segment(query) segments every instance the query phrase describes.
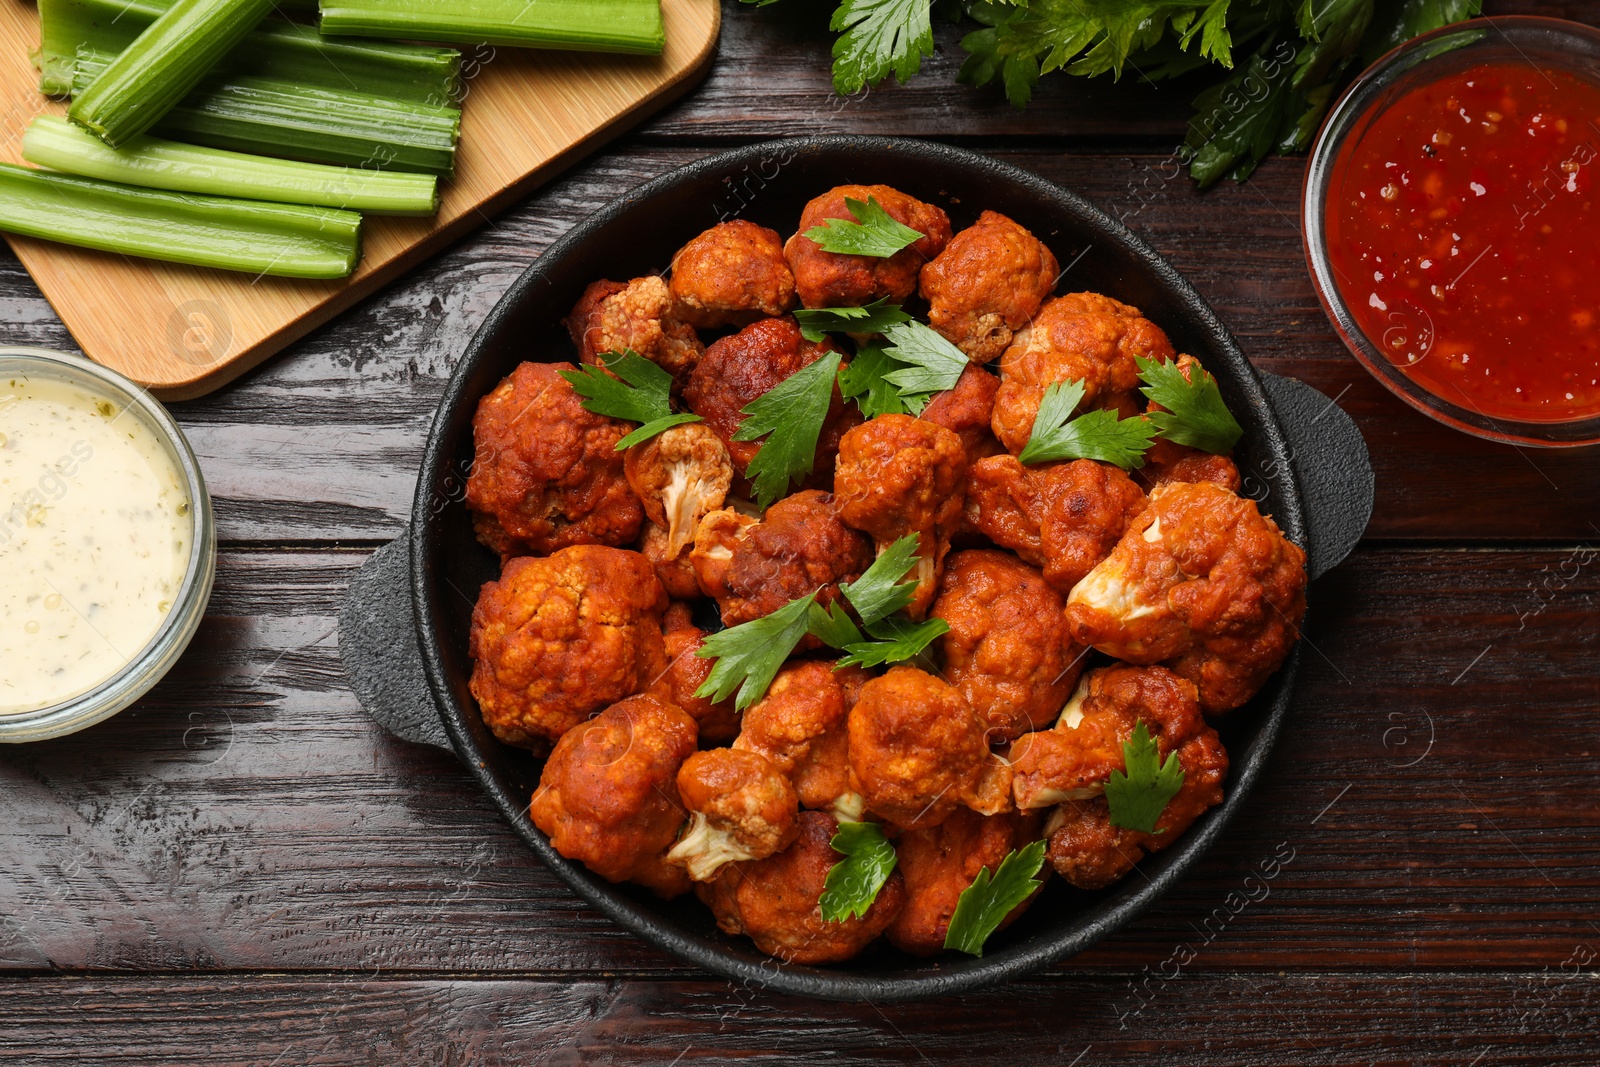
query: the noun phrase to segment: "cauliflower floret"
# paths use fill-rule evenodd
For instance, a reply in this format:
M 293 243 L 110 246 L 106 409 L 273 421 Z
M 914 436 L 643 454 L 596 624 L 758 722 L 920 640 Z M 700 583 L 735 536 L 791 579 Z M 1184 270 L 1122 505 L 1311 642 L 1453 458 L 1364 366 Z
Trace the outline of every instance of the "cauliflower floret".
M 678 792 L 690 815 L 690 825 L 666 857 L 669 862 L 684 866 L 693 881 L 709 882 L 726 863 L 765 859 L 789 845 L 797 835 L 798 798 L 792 784 L 763 756 L 753 751 L 719 748 L 690 755 L 677 774 Z
M 1305 611 L 1305 554 L 1249 501 L 1211 483 L 1167 483 L 1156 487 L 1145 510 L 1131 524 L 1109 556 L 1072 590 L 1066 610 L 1075 638 L 1121 660 L 1141 664 L 1163 663 L 1198 686 L 1201 706 L 1208 714 L 1226 711 L 1246 703 L 1280 665 L 1299 636 L 1297 627 Z
M 614 447 L 630 430 L 630 424 L 585 410 L 576 392 L 557 372 L 574 369 L 570 363 L 522 363 L 479 403 L 473 421 L 475 456 L 465 495 L 479 538 L 504 559 L 523 554 L 547 554 L 575 544 L 622 545 L 636 538 L 642 517 L 641 505 L 624 477 L 622 459 Z
M 1028 442 L 1043 394 L 1051 384 L 1073 380 L 1081 381 L 1086 389 L 1081 408 L 1129 408 L 1124 414 L 1137 414 L 1138 357 L 1172 360 L 1176 356 L 1166 335 L 1135 308 L 1096 293 L 1072 293 L 1049 301 L 1030 324 L 1019 330 L 1001 360 L 1001 384 L 996 397 L 992 427 L 997 438 L 1014 454 L 1019 454 Z
M 950 429 L 960 437 L 969 462 L 1004 451 L 992 434 L 991 425 L 995 397 L 1000 383 L 997 377 L 977 365 L 968 365 L 954 387 L 934 395 L 918 417 L 924 421 Z
M 667 666 L 660 621 L 669 601 L 649 562 L 635 552 L 598 546 L 574 546 L 544 558 L 522 557 L 509 561 L 498 580 L 484 584 L 473 613 L 468 650 L 475 664 L 469 685 L 488 727 L 505 743 L 533 748 L 555 741 L 599 709 L 641 691 Z
M 546 762 L 530 806 L 531 819 L 563 856 L 583 862 L 590 870 L 612 882 L 632 881 L 648 886 L 665 898 L 687 892 L 689 882 L 682 869 L 667 863 L 665 857 L 686 817 L 676 784 L 679 768 L 696 748 L 695 721 L 682 710 L 643 694 L 615 704 L 565 734 Z
M 985 866 L 992 876 L 1008 853 L 1040 838 L 1040 819 L 1035 815 L 1008 813 L 985 817 L 967 809 L 957 809 L 940 826 L 906 831 L 895 841 L 899 870 L 906 880 L 907 896 L 905 905 L 886 931 L 886 938 L 897 947 L 916 956 L 932 956 L 942 951 L 949 925 L 960 897 Z M 1037 892 L 1007 914 L 997 930 L 1014 923 L 1037 896 Z
M 1131 521 L 1145 506 L 1144 494 L 1125 472 L 1112 464 L 1083 460 L 1027 468 L 1011 455 L 999 455 L 980 460 L 971 467 L 966 494 L 966 523 L 1000 546 L 1014 550 L 1024 561 L 1041 568 L 1045 579 L 1061 592 L 1067 593 L 1110 552 Z
M 676 319 L 667 283 L 657 276 L 646 276 L 624 284 L 606 280 L 594 282 L 585 291 L 564 323 L 583 363 L 605 366 L 604 356 L 609 353 L 620 353 L 629 349 L 667 370 L 681 384 L 703 354 L 703 346 L 691 325 Z
M 847 718 L 869 676 L 857 667 L 835 670 L 829 662 L 803 660 L 789 663 L 779 671 L 763 697 L 744 712 L 742 728 L 732 747 L 761 754 L 793 783 L 803 808 L 830 811 L 842 821 L 859 821 L 863 803 L 853 787 L 848 752 Z
M 746 325 L 761 318 L 781 315 L 797 304 L 794 277 L 784 257 L 782 237 L 775 231 L 744 220 L 734 220 L 711 227 L 686 244 L 673 256 L 670 289 L 677 318 L 703 330 Z
M 931 614 L 948 622 L 950 629 L 940 640 L 946 678 L 987 724 L 990 741 L 1008 740 L 1052 722 L 1071 693 L 1081 670 L 1085 649 L 1072 640 L 1064 613 L 1065 597 L 1043 580 L 1038 570 L 1003 552 L 991 550 L 968 550 L 951 555 Z
M 703 644 L 705 633 L 692 621 L 692 612 L 687 604 L 673 603 L 664 616 L 664 648 L 668 663 L 666 670 L 652 681 L 648 692 L 664 702 L 679 706 L 697 721 L 700 741 L 709 744 L 724 744 L 733 739 L 740 730 L 740 716 L 734 706 L 733 698 L 718 702 L 694 695 L 709 677 L 715 661 L 695 655 Z
M 785 962 L 812 965 L 838 963 L 854 957 L 883 932 L 905 904 L 905 882 L 899 870 L 892 872 L 864 916 L 824 921 L 819 905 L 827 874 L 841 857 L 830 845 L 839 824 L 826 813 L 808 811 L 798 815 L 799 834 L 792 845 L 765 860 L 729 864 L 713 882 L 696 884 L 696 893 L 712 909 L 720 929 L 731 935 L 746 934 L 758 949 Z
M 886 185 L 845 185 L 834 188 L 809 202 L 802 212 L 798 230 L 786 243 L 785 250 L 803 305 L 809 308 L 861 306 L 881 297 L 900 304 L 914 292 L 922 265 L 939 255 L 951 238 L 951 227 L 946 212 Z M 851 220 L 853 216 L 846 203 L 847 198 L 863 202 L 875 199 L 888 215 L 924 236 L 887 258 L 826 252 L 804 234 L 832 219 Z
M 659 579 L 672 599 L 686 601 L 701 598 L 704 594 L 699 585 L 698 578 L 687 553 L 681 552 L 669 557 L 668 552 L 669 538 L 667 529 L 645 520 L 635 549 L 652 564 Z
M 920 276 L 921 295 L 930 303 L 929 323 L 978 365 L 992 362 L 1010 345 L 1014 333 L 1032 320 L 1054 288 L 1058 269 L 1056 258 L 1032 233 L 1004 215 L 985 209 L 975 224 L 957 233 L 939 255 L 923 267 Z
M 668 528 L 667 559 L 677 559 L 684 546 L 692 543 L 701 517 L 722 507 L 734 475 L 729 454 L 716 433 L 702 423 L 689 423 L 671 428 L 625 451 L 625 474 L 651 523 Z
M 956 689 L 915 667 L 897 666 L 865 685 L 848 719 L 850 765 L 868 811 L 904 829 L 934 827 L 963 805 L 985 815 L 1011 809 L 1011 767 L 992 754 L 987 743 L 988 725 L 974 712 Z
M 839 514 L 845 523 L 872 536 L 880 552 L 899 538 L 914 533 L 919 535 L 916 595 L 907 609 L 913 619 L 922 619 L 932 601 L 950 540 L 961 518 L 967 465 L 960 438 L 951 430 L 906 415 L 885 413 L 852 430 L 842 438 L 833 490 Z

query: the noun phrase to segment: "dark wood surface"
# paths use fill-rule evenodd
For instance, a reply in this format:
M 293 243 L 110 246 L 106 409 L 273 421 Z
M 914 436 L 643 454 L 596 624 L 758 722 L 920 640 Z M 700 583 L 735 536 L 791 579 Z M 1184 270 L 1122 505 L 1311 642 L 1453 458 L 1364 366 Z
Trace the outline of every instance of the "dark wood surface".
M 720 1059 L 1077 1064 L 1594 1064 L 1600 1044 L 1600 574 L 1600 453 L 1520 450 L 1471 441 L 1413 414 L 1369 379 L 1339 345 L 1309 288 L 1297 226 L 1303 160 L 1271 160 L 1248 182 L 1202 193 L 1159 177 L 1183 126 L 1189 89 L 1047 79 L 1029 112 L 950 83 L 959 58 L 948 30 L 925 78 L 844 102 L 829 95 L 821 4 L 789 3 L 758 12 L 729 1 L 722 49 L 710 81 L 682 104 L 601 153 L 478 234 L 212 398 L 174 406 L 203 460 L 224 542 L 210 618 L 178 669 L 136 708 L 81 735 L 0 753 L 0 1062 L 277 1064 L 665 1063 Z M 578 901 L 525 850 L 452 757 L 391 738 L 364 716 L 342 678 L 335 621 L 349 575 L 403 525 L 432 408 L 465 342 L 512 279 L 574 221 L 641 181 L 726 145 L 784 132 L 908 133 L 957 140 L 1043 174 L 1122 216 L 1192 279 L 1259 366 L 1313 383 L 1358 419 L 1378 473 L 1378 505 L 1366 544 L 1313 589 L 1317 611 L 1292 718 L 1246 813 L 1180 887 L 1120 935 L 1026 983 L 938 1003 L 842 1006 L 768 995 L 709 977 L 633 938 Z M 0 343 L 72 347 L 70 338 L 12 257 L 0 254 Z M 1262 897 L 1201 932 L 1254 870 L 1288 856 Z M 1520 5 L 1600 22 L 1600 4 Z

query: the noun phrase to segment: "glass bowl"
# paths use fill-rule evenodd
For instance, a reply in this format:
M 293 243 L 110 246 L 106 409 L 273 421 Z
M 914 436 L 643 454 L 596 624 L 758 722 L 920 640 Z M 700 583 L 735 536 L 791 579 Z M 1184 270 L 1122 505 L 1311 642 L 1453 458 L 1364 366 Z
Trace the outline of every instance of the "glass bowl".
M 36 348 L 0 347 L 0 378 L 12 376 L 45 377 L 69 384 L 123 408 L 160 444 L 181 473 L 188 493 L 192 523 L 184 577 L 172 606 L 156 632 L 126 664 L 91 689 L 53 705 L 33 710 L 0 714 L 0 742 L 24 742 L 62 736 L 103 721 L 137 701 L 170 670 L 196 633 L 209 602 L 215 570 L 216 542 L 212 505 L 196 458 L 181 429 L 163 407 L 148 392 L 124 376 L 80 356 Z
M 1577 446 L 1600 442 L 1600 414 L 1563 421 L 1523 421 L 1491 416 L 1444 398 L 1408 376 L 1382 352 L 1352 314 L 1336 282 L 1328 250 L 1324 215 L 1338 176 L 1336 166 L 1346 146 L 1356 145 L 1378 115 L 1409 91 L 1480 63 L 1501 61 L 1526 62 L 1600 83 L 1600 31 L 1580 23 L 1544 17 L 1509 16 L 1471 20 L 1425 34 L 1395 49 L 1364 71 L 1328 114 L 1313 150 L 1304 183 L 1302 203 L 1303 234 L 1311 273 L 1318 297 L 1344 343 L 1369 373 L 1407 404 L 1440 422 L 1474 436 L 1514 444 L 1545 447 Z M 1431 323 L 1411 324 L 1420 330 L 1431 329 Z

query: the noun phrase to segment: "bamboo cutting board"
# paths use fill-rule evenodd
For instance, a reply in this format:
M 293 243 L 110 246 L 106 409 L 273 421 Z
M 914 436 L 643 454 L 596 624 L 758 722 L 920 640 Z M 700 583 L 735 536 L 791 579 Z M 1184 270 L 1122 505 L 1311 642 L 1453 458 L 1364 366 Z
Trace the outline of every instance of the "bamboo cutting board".
M 456 177 L 443 185 L 441 211 L 434 219 L 368 218 L 364 226 L 363 261 L 352 278 L 338 282 L 307 282 L 164 264 L 18 237 L 6 238 L 86 355 L 146 385 L 162 399 L 189 399 L 217 389 L 506 208 L 589 151 L 691 88 L 708 67 L 717 41 L 720 15 L 718 0 L 661 0 L 667 40 L 662 57 L 644 57 L 463 47 L 467 89 Z M 40 97 L 29 52 L 38 42 L 38 13 L 28 0 L 0 0 L 0 160 L 21 162 L 20 139 L 29 121 L 39 113 L 64 114 L 66 104 Z

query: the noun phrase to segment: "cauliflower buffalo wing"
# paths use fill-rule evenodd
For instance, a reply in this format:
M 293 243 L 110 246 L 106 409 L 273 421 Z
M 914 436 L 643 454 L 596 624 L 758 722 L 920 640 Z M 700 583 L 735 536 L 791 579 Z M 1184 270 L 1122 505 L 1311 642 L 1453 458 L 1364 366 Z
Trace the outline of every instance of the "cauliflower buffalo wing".
M 1000 356 L 1010 344 L 1014 334 L 1032 320 L 1054 288 L 1058 269 L 1056 258 L 1032 233 L 1004 215 L 985 209 L 975 224 L 954 235 L 940 254 L 921 269 L 919 290 L 930 306 L 928 318 L 931 326 L 963 351 L 976 366 L 988 363 Z
M 717 434 L 701 422 L 673 427 L 625 451 L 625 475 L 651 523 L 667 528 L 666 558 L 677 559 L 684 546 L 692 543 L 701 517 L 722 507 L 734 474 L 728 452 Z
M 700 897 L 712 909 L 720 929 L 731 935 L 746 934 L 758 949 L 786 962 L 811 965 L 835 963 L 851 959 L 886 930 L 905 903 L 905 881 L 898 869 L 890 875 L 865 915 L 835 922 L 823 919 L 819 905 L 827 873 L 842 856 L 830 846 L 838 825 L 834 817 L 809 810 L 798 815 L 799 834 L 791 846 L 764 860 L 729 864 L 714 881 L 695 886 Z
M 859 820 L 862 806 L 850 777 L 847 719 L 868 676 L 857 667 L 835 671 L 828 662 L 803 660 L 790 663 L 780 670 L 763 698 L 745 710 L 741 732 L 732 747 L 762 755 L 793 783 L 803 808 L 830 811 L 842 820 Z
M 605 366 L 604 355 L 630 350 L 662 367 L 681 382 L 702 356 L 703 347 L 692 326 L 676 318 L 667 283 L 657 276 L 645 276 L 624 284 L 606 280 L 598 281 L 587 287 L 565 324 L 583 363 Z
M 761 318 L 780 315 L 796 306 L 795 280 L 784 255 L 782 238 L 777 232 L 742 219 L 716 225 L 697 236 L 676 253 L 672 262 L 670 290 L 677 319 L 703 330 L 747 325 Z
M 1137 664 L 1163 663 L 1198 686 L 1202 709 L 1213 714 L 1243 705 L 1279 666 L 1298 637 L 1298 624 L 1305 611 L 1305 554 L 1249 501 L 1211 483 L 1170 483 L 1155 487 L 1146 510 L 1136 517 L 1109 556 L 1072 590 L 1066 613 L 1076 638 L 1118 659 Z
M 969 364 L 953 388 L 934 395 L 919 416 L 922 420 L 952 430 L 960 437 L 969 462 L 1003 451 L 990 430 L 996 393 L 999 387 L 999 379 L 979 366 Z
M 684 866 L 693 881 L 709 882 L 726 863 L 767 858 L 792 843 L 797 835 L 798 796 L 789 781 L 760 753 L 729 748 L 716 748 L 689 756 L 677 774 L 678 793 L 690 816 L 690 824 L 666 858 L 668 862 Z
M 762 445 L 759 441 L 732 441 L 732 437 L 746 417 L 742 410 L 781 382 L 836 348 L 828 341 L 814 343 L 805 340 L 792 316 L 762 320 L 711 344 L 684 389 L 683 400 L 722 439 L 733 460 L 736 471 L 742 475 Z M 841 435 L 862 420 L 854 404 L 846 405 L 835 383 L 829 412 L 824 422 L 816 448 L 815 484 L 829 485 Z
M 932 613 L 951 627 L 940 640 L 946 677 L 987 726 L 991 741 L 1008 740 L 1053 722 L 1074 689 L 1085 649 L 1073 641 L 1064 613 L 1065 597 L 1045 581 L 1039 571 L 1006 553 L 992 550 L 966 550 L 950 557 Z
M 988 726 L 954 687 L 914 667 L 898 666 L 866 684 L 848 718 L 850 766 L 868 811 L 904 829 L 937 827 L 960 807 L 969 807 L 982 814 L 994 814 L 1011 808 L 1010 768 L 988 749 Z
M 545 557 L 520 557 L 507 562 L 498 581 L 485 583 L 473 612 L 469 648 L 474 666 L 469 686 L 491 731 L 505 743 L 534 748 L 557 740 L 596 711 L 642 690 L 667 667 L 660 621 L 669 601 L 649 562 L 635 552 L 599 546 L 574 546 Z
M 667 529 L 646 520 L 635 549 L 652 564 L 658 578 L 671 597 L 676 600 L 693 600 L 704 596 L 688 553 L 680 552 L 669 558 L 668 553 L 669 538 Z
M 696 748 L 695 721 L 680 709 L 643 694 L 618 703 L 565 733 L 546 762 L 530 807 L 531 819 L 562 855 L 579 861 L 611 882 L 635 881 L 665 897 L 681 894 L 690 887 L 682 869 L 667 863 L 665 858 L 686 818 L 675 781 L 680 767 Z
M 719 702 L 694 695 L 710 676 L 715 661 L 695 655 L 703 644 L 705 633 L 692 622 L 692 612 L 687 604 L 675 603 L 668 608 L 664 617 L 664 651 L 668 662 L 665 671 L 652 680 L 648 692 L 665 702 L 678 706 L 697 721 L 700 741 L 711 744 L 726 744 L 740 732 L 740 717 L 731 698 Z
M 1130 522 L 1145 506 L 1144 494 L 1125 472 L 1111 464 L 1085 460 L 1027 468 L 1011 455 L 998 455 L 978 461 L 970 469 L 965 506 L 967 524 L 1002 547 L 1014 550 L 1024 561 L 1041 568 L 1046 581 L 1065 594 L 1111 552 Z
M 960 808 L 937 827 L 909 830 L 895 841 L 899 870 L 906 880 L 906 903 L 886 931 L 887 940 L 900 949 L 916 956 L 930 956 L 942 951 L 949 924 L 961 895 L 986 866 L 992 875 L 1010 852 L 1040 838 L 1038 817 L 1013 813 L 985 816 Z M 1003 929 L 1021 915 L 1035 898 L 1031 897 L 1012 910 L 997 928 Z
M 951 537 L 961 518 L 967 463 L 960 439 L 952 430 L 902 414 L 883 414 L 853 429 L 841 439 L 833 492 L 840 517 L 849 525 L 872 536 L 880 551 L 907 534 L 919 535 L 916 595 L 907 609 L 913 619 L 922 619 L 933 599 Z
M 939 255 L 951 238 L 951 226 L 945 212 L 886 185 L 845 185 L 834 188 L 809 202 L 802 213 L 797 233 L 789 239 L 784 248 L 802 303 L 808 308 L 862 306 L 880 297 L 900 304 L 916 290 L 919 272 L 927 262 Z M 887 258 L 826 252 L 805 234 L 833 219 L 849 221 L 854 218 L 846 203 L 847 198 L 865 203 L 874 199 L 888 215 L 924 236 Z
M 630 430 L 630 424 L 585 410 L 578 395 L 557 372 L 574 369 L 570 363 L 522 363 L 478 404 L 473 423 L 475 456 L 465 495 L 479 539 L 503 558 L 527 554 L 546 554 L 576 544 L 622 545 L 636 538 L 642 517 L 641 504 L 624 477 L 622 459 L 614 447 Z
M 729 508 L 711 513 L 701 522 L 690 557 L 703 590 L 718 601 L 724 623 L 731 627 L 772 613 L 790 601 L 815 592 L 819 603 L 826 607 L 839 597 L 838 584 L 856 580 L 874 560 L 870 541 L 841 521 L 832 495 L 808 489 L 776 502 L 758 522 Z
M 997 394 L 991 428 L 1010 453 L 1019 454 L 1027 444 L 1044 393 L 1053 383 L 1080 380 L 1086 389 L 1081 408 L 1125 408 L 1124 415 L 1137 414 L 1140 408 L 1135 391 L 1139 381 L 1136 357 L 1172 359 L 1176 356 L 1166 335 L 1134 308 L 1097 293 L 1073 293 L 1050 300 L 1029 325 L 1019 330 L 1001 359 L 1001 384 Z

